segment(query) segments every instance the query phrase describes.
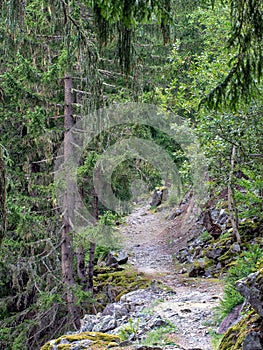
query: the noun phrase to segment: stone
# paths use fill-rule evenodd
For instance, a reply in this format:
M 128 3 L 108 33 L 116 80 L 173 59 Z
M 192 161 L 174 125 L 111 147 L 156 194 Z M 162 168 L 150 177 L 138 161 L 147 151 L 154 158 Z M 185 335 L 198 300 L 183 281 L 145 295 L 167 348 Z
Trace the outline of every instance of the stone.
M 239 244 L 238 243 L 234 243 L 231 248 L 231 251 L 235 253 L 237 253 L 241 251 L 241 248 Z
M 180 249 L 176 255 L 177 260 L 181 263 L 189 262 L 189 256 L 190 258 L 189 250 L 186 248 L 182 248 L 184 249 Z
M 256 272 L 251 274 L 244 278 L 236 282 L 236 287 L 239 292 L 260 316 L 263 316 L 263 302 L 262 298 L 263 292 L 263 269 L 260 269 L 260 270 Z
M 152 318 L 148 324 L 147 325 L 148 327 L 152 329 L 157 327 L 166 326 L 168 325 L 168 322 L 162 319 L 161 316 L 157 315 L 156 317 Z
M 177 209 L 170 215 L 169 220 L 173 220 L 178 216 L 180 216 L 183 212 L 183 210 L 179 209 Z
M 167 200 L 168 196 L 168 189 L 164 186 L 162 187 L 156 187 L 153 194 L 151 203 L 149 204 L 154 207 L 155 207 L 159 206 L 162 202 L 163 201 Z
M 75 347 L 73 344 L 73 348 L 71 345 L 70 349 L 73 350 L 88 349 L 92 349 L 89 347 L 92 343 L 92 341 L 90 340 L 84 340 L 77 342 L 77 344 Z M 60 348 L 61 350 L 61 347 Z
M 219 224 L 214 223 L 211 212 L 211 210 L 206 210 L 203 214 L 203 224 L 207 231 L 212 237 L 216 239 L 221 235 L 222 231 L 222 230 Z
M 151 206 L 156 207 L 160 205 L 162 201 L 162 191 L 158 189 L 157 187 L 154 191 L 152 198 L 152 200 L 150 204 Z
M 233 324 L 237 322 L 240 316 L 243 306 L 243 304 L 239 304 L 241 305 L 238 305 L 224 318 L 219 326 L 218 331 L 217 329 L 217 334 L 224 334 Z
M 219 248 L 215 248 L 208 250 L 206 253 L 206 257 L 210 259 L 216 260 L 219 256 L 220 257 L 223 251 L 223 249 Z
M 117 261 L 119 265 L 121 265 L 127 263 L 128 259 L 128 257 L 127 252 L 122 250 L 122 251 L 119 252 L 117 258 L 118 260 Z
M 205 274 L 205 270 L 204 263 L 200 262 L 195 262 L 191 267 L 189 273 L 189 277 L 195 277 L 204 276 Z
M 55 340 L 53 340 L 45 344 L 40 350 L 46 350 L 69 349 L 73 350 L 84 349 L 90 349 L 89 345 L 95 346 L 98 345 L 98 348 L 103 346 L 105 348 L 108 344 L 113 342 L 117 343 L 121 342 L 119 336 L 111 334 L 107 334 L 99 332 L 80 332 L 82 333 L 77 333 L 65 335 Z M 70 343 L 70 347 L 66 342 L 65 344 L 65 338 Z
M 120 301 L 123 302 L 130 304 L 134 305 L 132 306 L 143 305 L 148 303 L 152 300 L 153 302 L 154 298 L 154 293 L 149 293 L 149 290 L 151 290 L 151 288 L 149 289 L 150 288 L 146 289 L 143 289 L 130 292 L 124 295 L 120 298 Z
M 252 331 L 246 335 L 243 343 L 242 350 L 262 350 L 263 348 L 261 344 L 261 338 L 259 333 L 254 331 Z
M 118 266 L 117 255 L 115 252 L 109 252 L 107 256 L 105 262 L 107 267 L 108 266 L 112 267 L 116 267 Z
M 101 317 L 100 321 L 93 327 L 92 331 L 95 332 L 104 332 L 102 333 L 115 329 L 117 325 L 116 318 L 113 316 L 108 315 L 108 316 Z
M 123 340 L 125 341 L 120 342 L 119 346 L 124 348 L 125 347 L 132 345 L 132 342 L 128 340 Z
M 128 259 L 128 257 L 127 252 L 123 251 L 116 252 L 112 252 L 114 251 L 109 252 L 106 258 L 106 262 L 105 260 L 106 266 L 108 266 L 115 267 L 119 265 L 127 263 Z
M 96 322 L 95 320 L 96 316 L 94 315 L 85 315 L 83 319 L 80 321 L 81 323 L 80 331 L 83 332 L 88 332 L 92 331 L 94 326 L 95 326 Z
M 177 273 L 182 274 L 188 273 L 187 272 L 187 268 L 183 268 Z
M 228 220 L 228 215 L 225 210 L 226 209 L 221 209 L 219 215 L 217 219 L 217 223 L 222 226 L 222 225 L 226 224 L 226 223 Z
M 112 348 L 118 346 L 119 344 L 115 342 L 110 342 L 107 347 L 108 348 Z
M 108 316 L 106 315 L 114 316 L 117 318 L 119 318 L 128 314 L 127 305 L 125 304 L 111 303 L 106 306 L 102 313 L 102 316 Z
M 139 350 L 161 350 L 164 349 L 158 346 L 139 346 L 134 349 Z

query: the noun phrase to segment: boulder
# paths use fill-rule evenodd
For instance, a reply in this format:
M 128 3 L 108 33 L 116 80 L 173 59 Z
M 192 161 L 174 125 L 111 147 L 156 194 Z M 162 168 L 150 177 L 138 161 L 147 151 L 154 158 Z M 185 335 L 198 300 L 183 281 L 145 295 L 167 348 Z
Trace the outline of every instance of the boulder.
M 52 340 L 45 344 L 41 349 L 41 350 L 72 349 L 90 349 L 89 345 L 93 345 L 93 348 L 97 346 L 97 348 L 106 347 L 111 343 L 116 343 L 116 346 L 120 341 L 119 336 L 111 334 L 107 334 L 98 332 L 85 332 L 81 333 L 75 333 L 62 336 L 58 339 Z
M 227 330 L 227 331 L 222 338 L 217 350 L 257 350 L 262 349 L 262 345 L 258 347 L 260 343 L 263 339 L 259 339 L 262 335 L 259 330 L 261 329 L 262 318 L 253 311 L 244 316 L 240 320 Z
M 239 244 L 235 242 L 232 246 L 231 249 L 231 251 L 235 253 L 239 253 L 241 250 L 241 248 Z
M 231 326 L 237 322 L 240 317 L 243 306 L 243 304 L 239 304 L 241 305 L 238 305 L 225 317 L 219 326 L 218 331 L 217 329 L 217 334 L 224 334 Z
M 95 332 L 107 332 L 116 328 L 117 324 L 117 322 L 115 316 L 106 315 L 108 316 L 101 317 L 100 322 L 95 325 L 94 326 L 92 331 Z
M 120 318 L 127 315 L 128 314 L 127 305 L 123 303 L 122 304 L 118 303 L 110 303 L 112 304 L 107 304 L 107 306 L 105 308 L 102 313 L 102 316 L 106 316 L 110 315 L 111 316 L 115 316 L 116 318 Z
M 95 326 L 97 322 L 96 321 L 96 316 L 94 315 L 85 315 L 83 319 L 79 322 L 81 322 L 81 329 L 80 327 L 81 332 L 90 332 L 92 331 L 94 326 Z
M 184 249 L 180 249 L 176 254 L 176 258 L 180 263 L 191 262 L 192 262 L 192 258 L 188 248 L 182 248 Z
M 162 187 L 156 187 L 153 194 L 151 203 L 149 204 L 154 207 L 155 207 L 159 206 L 162 202 L 163 201 L 167 200 L 168 194 L 168 189 L 164 186 Z
M 199 261 L 195 262 L 194 263 L 191 267 L 189 273 L 189 277 L 195 277 L 204 276 L 205 274 L 205 267 L 203 262 L 197 262 Z
M 159 315 L 156 316 L 151 318 L 150 322 L 148 322 L 147 326 L 152 329 L 163 326 L 167 326 L 168 324 L 169 323 L 165 320 Z
M 242 350 L 262 350 L 263 347 L 262 347 L 261 343 L 262 339 L 259 332 L 252 331 L 246 335 L 243 343 Z
M 263 269 L 251 274 L 244 278 L 236 282 L 236 287 L 239 292 L 246 300 L 258 314 L 258 315 L 263 316 L 263 301 L 262 297 L 263 293 Z
M 109 252 L 106 258 L 106 265 L 111 267 L 127 263 L 128 259 L 128 257 L 127 252 L 122 250 L 123 251 L 115 252 L 113 251 Z
M 245 299 L 245 303 L 250 305 L 254 310 L 250 312 L 239 321 L 229 328 L 222 339 L 218 349 L 222 350 L 232 350 L 236 349 L 249 350 L 259 350 L 263 349 L 263 335 L 262 328 L 263 306 L 263 268 L 258 271 L 249 275 L 246 277 L 236 282 L 236 288 Z
M 220 257 L 223 251 L 225 251 L 221 248 L 218 248 L 217 247 L 207 250 L 206 255 L 206 257 L 210 259 L 215 260 Z

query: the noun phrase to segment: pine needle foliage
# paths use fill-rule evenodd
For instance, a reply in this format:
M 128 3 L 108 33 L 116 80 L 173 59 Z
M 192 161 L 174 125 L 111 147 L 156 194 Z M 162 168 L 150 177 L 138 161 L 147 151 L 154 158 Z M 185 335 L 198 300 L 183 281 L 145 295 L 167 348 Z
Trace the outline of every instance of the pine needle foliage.
M 227 105 L 236 108 L 238 104 L 241 100 L 250 101 L 254 94 L 258 94 L 261 87 L 261 81 L 263 62 L 262 48 L 263 40 L 263 6 L 262 1 L 258 0 L 238 1 L 240 0 L 230 0 L 230 11 L 231 27 L 230 36 L 227 43 L 229 50 L 235 50 L 236 52 L 229 62 L 229 71 L 219 84 L 202 100 L 202 103 L 206 102 L 210 108 L 216 108 Z

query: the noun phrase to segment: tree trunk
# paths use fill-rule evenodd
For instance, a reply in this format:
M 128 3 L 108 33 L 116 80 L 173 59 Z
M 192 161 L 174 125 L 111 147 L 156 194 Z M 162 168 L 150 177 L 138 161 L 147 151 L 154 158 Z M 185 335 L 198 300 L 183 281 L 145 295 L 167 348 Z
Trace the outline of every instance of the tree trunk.
M 164 4 L 165 8 L 164 12 L 162 16 L 161 23 L 161 29 L 163 37 L 163 44 L 166 45 L 170 43 L 170 26 L 167 20 L 167 13 L 170 13 L 171 9 L 171 1 L 169 0 L 165 0 Z
M 84 291 L 87 290 L 87 281 L 86 274 L 85 261 L 85 257 L 83 245 L 80 245 L 76 250 L 76 255 L 77 269 L 77 273 Z
M 96 244 L 93 242 L 91 242 L 90 245 L 89 256 L 88 275 L 88 289 L 93 295 L 93 284 L 94 268 L 95 262 L 94 260 L 95 256 L 95 252 Z M 98 198 L 95 188 L 94 187 L 93 202 L 93 215 L 95 220 L 97 221 L 99 217 Z
M 233 230 L 233 236 L 240 245 L 241 241 L 241 240 L 238 228 L 238 214 L 235 201 L 234 194 L 233 185 L 232 185 L 234 169 L 235 160 L 236 152 L 236 146 L 232 146 L 231 160 L 231 164 L 229 176 L 228 185 L 228 203 L 229 215 Z
M 94 268 L 94 264 L 95 250 L 96 244 L 93 242 L 91 242 L 90 245 L 89 258 L 88 275 L 88 289 L 93 295 L 93 284 Z
M 71 224 L 74 213 L 74 194 L 72 190 L 71 171 L 69 164 L 73 156 L 73 151 L 71 139 L 71 135 L 69 132 L 74 123 L 73 116 L 73 97 L 72 93 L 73 83 L 71 77 L 66 76 L 64 79 L 64 96 L 65 100 L 64 115 L 64 126 L 65 130 L 64 135 L 64 162 L 66 166 L 66 189 L 64 194 L 63 211 L 63 215 L 62 219 L 63 223 L 62 234 L 61 257 L 62 269 L 62 281 L 65 287 L 65 295 L 69 311 L 71 315 L 73 323 L 77 330 L 80 326 L 80 309 L 76 306 L 73 288 L 75 284 L 74 271 L 72 241 L 72 224 Z
M 0 146 L 0 247 L 6 232 L 6 181 L 5 166 L 4 162 L 2 158 L 2 150 Z

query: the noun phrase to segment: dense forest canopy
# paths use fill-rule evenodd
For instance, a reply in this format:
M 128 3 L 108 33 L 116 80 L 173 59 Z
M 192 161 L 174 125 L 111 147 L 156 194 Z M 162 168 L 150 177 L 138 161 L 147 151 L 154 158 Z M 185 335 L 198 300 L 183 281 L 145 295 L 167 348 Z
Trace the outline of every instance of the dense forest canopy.
M 81 236 L 74 235 L 68 217 L 57 201 L 54 187 L 54 165 L 58 149 L 64 140 L 64 158 L 73 154 L 67 138 L 68 132 L 83 116 L 112 105 L 130 102 L 154 104 L 181 117 L 194 132 L 207 159 L 210 191 L 215 196 L 223 190 L 227 184 L 232 197 L 232 222 L 238 226 L 238 220 L 254 217 L 262 218 L 263 204 L 263 188 L 262 181 L 263 159 L 262 131 L 263 127 L 262 90 L 262 64 L 263 6 L 261 1 L 198 1 L 194 0 L 130 1 L 76 1 L 72 0 L 40 1 L 36 0 L 18 1 L 3 1 L 0 5 L 0 105 L 0 242 L 1 246 L 0 273 L 0 347 L 7 349 L 36 349 L 49 339 L 79 325 L 79 319 L 86 311 L 92 311 L 93 290 L 92 273 L 101 248 Z M 99 201 L 92 179 L 97 159 L 119 140 L 132 136 L 149 140 L 164 148 L 179 169 L 185 191 L 192 185 L 191 166 L 184 152 L 169 135 L 149 125 L 117 125 L 94 138 L 82 155 L 77 172 L 79 189 L 87 207 L 93 212 L 95 223 L 90 229 L 90 236 L 99 231 L 101 223 L 109 226 L 109 236 L 113 234 L 112 227 L 119 214 L 110 210 Z M 161 182 L 161 175 L 148 160 L 122 157 L 112 175 L 111 183 L 114 192 L 120 200 L 130 200 L 132 196 L 130 189 L 134 181 L 145 182 L 149 191 Z M 245 191 L 235 191 L 242 186 Z

